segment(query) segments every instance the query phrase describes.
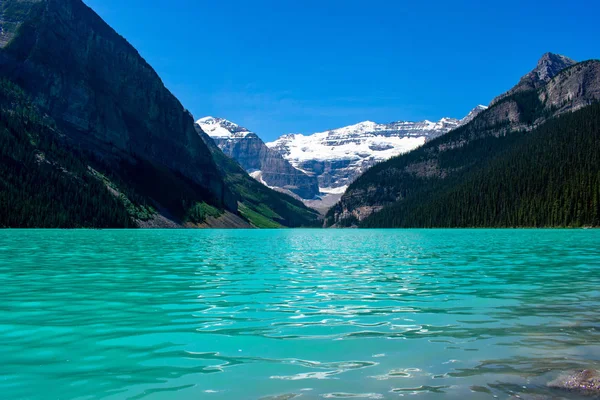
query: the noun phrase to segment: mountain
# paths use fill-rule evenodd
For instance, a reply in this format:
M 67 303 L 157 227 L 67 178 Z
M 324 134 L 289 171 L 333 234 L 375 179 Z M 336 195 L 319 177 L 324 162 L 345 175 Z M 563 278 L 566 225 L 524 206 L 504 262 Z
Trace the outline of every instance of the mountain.
M 305 206 L 301 201 L 285 194 L 273 190 L 249 176 L 245 170 L 232 158 L 224 154 L 218 147 L 213 139 L 204 132 L 200 125 L 196 125 L 196 129 L 199 135 L 214 155 L 214 159 L 228 187 L 232 190 L 236 197 L 241 215 L 255 227 L 264 228 L 276 228 L 284 226 L 291 227 L 315 227 L 322 224 L 321 216 L 318 212 Z
M 5 0 L 0 3 L 0 75 L 3 91 L 2 96 L 1 167 L 8 175 L 0 181 L 4 211 L 0 226 L 74 227 L 174 226 L 252 226 L 239 208 L 239 194 L 230 188 L 213 152 L 198 134 L 192 117 L 165 87 L 157 74 L 131 45 L 80 0 Z M 101 215 L 108 216 L 104 224 Z
M 367 227 L 567 227 L 600 226 L 600 109 L 600 104 L 596 103 L 571 113 L 567 113 L 552 119 L 524 135 L 512 134 L 498 138 L 488 137 L 468 146 L 468 155 L 461 154 L 462 162 L 466 161 L 478 165 L 450 176 L 443 182 L 435 181 L 420 187 L 412 194 L 365 219 L 360 226 Z M 455 154 L 455 163 L 460 155 Z
M 534 70 L 521 79 L 520 88 L 501 96 L 486 110 L 481 112 L 470 122 L 438 138 L 411 152 L 376 165 L 351 184 L 340 201 L 327 213 L 326 226 L 400 227 L 573 226 L 599 225 L 600 157 L 599 139 L 600 111 L 597 102 L 600 98 L 600 61 L 592 60 L 569 66 L 558 72 L 551 70 L 552 78 L 542 74 L 547 83 L 535 80 L 537 87 L 526 90 L 521 83 L 538 74 L 548 55 L 544 55 Z
M 75 149 L 64 145 L 57 146 L 61 139 L 54 123 L 51 119 L 38 112 L 28 99 L 24 91 L 12 83 L 0 78 L 0 227 L 47 227 L 66 228 L 87 227 L 110 228 L 135 227 L 134 216 L 141 218 L 150 211 L 140 202 L 138 207 L 127 207 L 121 199 L 111 193 L 101 180 L 95 178 L 88 169 L 88 164 L 85 156 Z
M 288 134 L 266 145 L 280 154 L 295 167 L 318 177 L 320 190 L 324 193 L 341 194 L 352 181 L 369 168 L 377 163 L 411 150 L 462 125 L 487 107 L 478 105 L 464 120 L 444 118 L 436 122 L 428 121 L 416 122 L 401 121 L 384 124 L 367 121 L 354 125 L 306 136 L 301 134 Z
M 524 92 L 538 89 L 546 84 L 559 73 L 563 70 L 571 66 L 576 64 L 576 61 L 562 55 L 550 53 L 545 53 L 539 60 L 537 66 L 530 72 L 521 78 L 518 84 L 507 92 L 494 99 L 491 104 L 492 105 L 507 97 L 520 92 Z
M 477 117 L 481 112 L 485 111 L 488 107 L 483 105 L 479 105 L 474 108 L 474 109 L 470 111 L 468 115 L 461 120 L 459 125 L 462 126 L 467 124 Z
M 302 199 L 314 199 L 319 193 L 318 182 L 316 178 L 295 168 L 277 152 L 268 148 L 265 144 L 256 134 L 225 119 L 210 117 L 204 117 L 195 122 L 207 133 L 221 150 L 227 155 L 235 160 L 252 176 L 265 185 L 297 196 Z

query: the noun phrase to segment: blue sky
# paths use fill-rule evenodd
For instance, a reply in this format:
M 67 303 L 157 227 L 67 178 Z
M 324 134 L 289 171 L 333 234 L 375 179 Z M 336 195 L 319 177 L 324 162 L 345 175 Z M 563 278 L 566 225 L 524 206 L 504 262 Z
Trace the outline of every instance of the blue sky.
M 106 21 L 137 48 L 141 54 L 157 71 L 167 86 L 196 117 L 209 115 L 227 118 L 256 132 L 267 141 L 287 132 L 312 133 L 368 120 L 383 122 L 399 120 L 436 120 L 444 116 L 460 118 L 477 104 L 488 104 L 492 98 L 513 86 L 521 76 L 533 68 L 541 55 L 549 50 L 579 60 L 600 58 L 600 25 L 597 21 L 600 10 L 600 2 L 588 0 L 554 1 L 507 0 L 500 2 L 475 1 L 287 0 L 84 0 Z

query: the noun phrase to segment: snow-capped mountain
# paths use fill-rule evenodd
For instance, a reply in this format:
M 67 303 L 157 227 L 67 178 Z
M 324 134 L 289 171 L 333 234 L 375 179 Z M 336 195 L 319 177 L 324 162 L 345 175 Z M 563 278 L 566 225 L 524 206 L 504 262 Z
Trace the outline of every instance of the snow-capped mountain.
M 367 169 L 377 163 L 412 150 L 435 138 L 471 121 L 476 115 L 488 107 L 478 106 L 469 113 L 464 119 L 444 118 L 436 122 L 429 121 L 413 122 L 401 121 L 384 124 L 367 121 L 341 128 L 309 135 L 295 134 L 284 135 L 275 141 L 266 145 L 275 150 L 291 163 L 294 167 L 318 177 L 320 190 L 324 193 L 342 193 L 349 184 Z
M 253 177 L 267 186 L 296 196 L 312 207 L 325 209 L 339 199 L 349 184 L 374 164 L 412 150 L 435 138 L 471 121 L 475 116 L 488 107 L 478 105 L 464 119 L 444 118 L 436 122 L 428 121 L 415 122 L 401 121 L 384 124 L 367 121 L 353 125 L 311 135 L 293 134 L 284 135 L 275 141 L 266 144 L 253 132 L 223 118 L 205 117 L 198 120 L 197 125 L 208 134 L 224 153 L 234 159 Z
M 209 116 L 197 120 L 196 122 L 202 129 L 207 134 L 214 139 L 228 139 L 243 138 L 253 133 L 249 131 L 249 130 L 223 118 L 217 118 Z
M 483 105 L 479 105 L 472 110 L 471 110 L 469 114 L 461 120 L 460 121 L 460 125 L 465 125 L 472 121 L 473 119 L 483 111 L 485 111 L 488 107 Z
M 293 195 L 303 199 L 312 199 L 319 194 L 318 182 L 316 177 L 295 168 L 277 152 L 267 147 L 263 141 L 254 133 L 245 128 L 223 118 L 205 117 L 198 120 L 197 124 L 217 145 L 225 154 L 234 159 L 254 178 L 267 186 Z

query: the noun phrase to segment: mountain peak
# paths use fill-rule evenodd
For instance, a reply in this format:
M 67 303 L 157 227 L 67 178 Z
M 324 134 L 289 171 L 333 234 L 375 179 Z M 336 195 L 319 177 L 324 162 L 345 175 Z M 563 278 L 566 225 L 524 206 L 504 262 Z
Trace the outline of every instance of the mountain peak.
M 217 123 L 215 122 L 219 119 L 211 116 L 207 116 L 202 118 L 201 118 L 195 122 L 200 123 Z
M 226 119 L 217 117 L 210 116 L 206 116 L 196 121 L 196 123 L 201 124 L 220 125 L 224 126 L 239 127 L 238 125 Z
M 223 153 L 237 162 L 253 178 L 266 186 L 291 195 L 298 199 L 314 199 L 319 193 L 317 177 L 295 168 L 276 151 L 270 148 L 253 132 L 226 119 L 208 116 L 196 120 L 197 126 L 210 137 L 214 143 Z
M 297 134 L 284 135 L 266 145 L 278 152 L 295 167 L 317 177 L 322 192 L 331 194 L 340 193 L 351 183 L 366 170 L 377 163 L 410 151 L 422 145 L 427 141 L 433 139 L 461 126 L 464 120 L 446 117 L 436 121 L 424 120 L 415 122 L 407 121 L 396 121 L 388 123 L 377 123 L 369 120 L 339 128 L 307 135 Z M 479 106 L 471 112 L 473 116 L 487 107 Z
M 471 110 L 467 116 L 460 120 L 460 125 L 465 125 L 472 121 L 474 118 L 482 112 L 486 110 L 489 107 L 482 105 L 477 105 L 476 107 Z
M 570 58 L 563 55 L 558 54 L 550 52 L 545 52 L 541 57 L 538 62 L 538 65 L 545 62 L 552 61 L 562 61 L 560 60 L 574 62 L 574 60 L 570 59 Z
M 210 116 L 206 116 L 197 120 L 196 124 L 200 126 L 205 133 L 214 138 L 244 137 L 252 133 L 247 129 L 238 125 L 235 123 L 223 118 L 219 118 Z
M 577 63 L 577 62 L 565 56 L 548 52 L 542 55 L 534 69 L 520 79 L 519 83 L 507 92 L 499 96 L 492 101 L 492 105 L 507 97 L 516 93 L 532 90 L 536 90 L 543 86 L 563 70 Z
M 565 56 L 548 52 L 542 56 L 538 62 L 537 67 L 530 73 L 537 75 L 537 78 L 541 81 L 547 82 L 555 76 L 561 71 L 577 62 Z

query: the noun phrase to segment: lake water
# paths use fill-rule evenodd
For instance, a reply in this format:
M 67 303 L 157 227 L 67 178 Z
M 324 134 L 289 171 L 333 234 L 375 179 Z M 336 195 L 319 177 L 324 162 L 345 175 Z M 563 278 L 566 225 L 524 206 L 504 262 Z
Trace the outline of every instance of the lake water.
M 0 231 L 0 397 L 6 399 L 235 399 L 411 398 L 420 399 L 464 398 L 483 399 L 533 395 L 572 396 L 547 390 L 546 383 L 564 370 L 600 367 L 600 230 L 278 230 L 14 231 Z

